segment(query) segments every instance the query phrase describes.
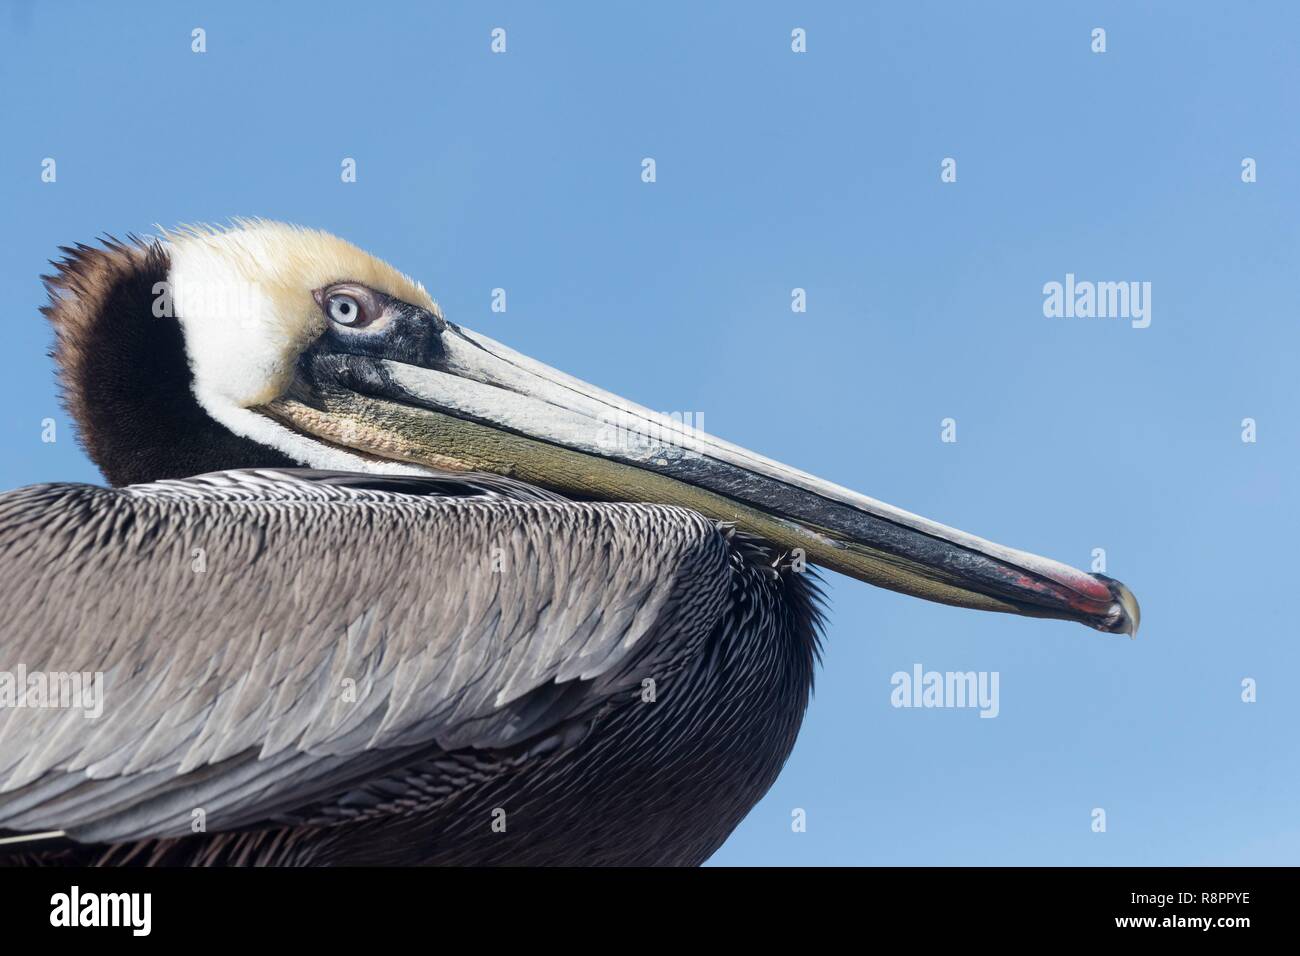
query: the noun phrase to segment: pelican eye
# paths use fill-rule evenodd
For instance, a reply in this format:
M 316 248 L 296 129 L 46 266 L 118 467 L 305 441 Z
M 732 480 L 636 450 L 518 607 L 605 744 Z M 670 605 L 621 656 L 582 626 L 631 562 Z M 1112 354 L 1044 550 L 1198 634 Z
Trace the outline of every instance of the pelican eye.
M 362 321 L 363 311 L 359 302 L 353 296 L 343 293 L 336 293 L 329 297 L 326 304 L 326 311 L 330 319 L 341 325 L 352 326 Z

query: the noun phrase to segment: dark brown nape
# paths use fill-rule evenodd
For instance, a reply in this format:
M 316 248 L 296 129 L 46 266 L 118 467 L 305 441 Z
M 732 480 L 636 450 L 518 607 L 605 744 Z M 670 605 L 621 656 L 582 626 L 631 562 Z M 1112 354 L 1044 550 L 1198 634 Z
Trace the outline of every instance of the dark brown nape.
M 51 354 L 58 367 L 65 406 L 78 424 L 82 445 L 108 481 L 114 486 L 188 476 L 229 468 L 290 466 L 297 464 L 282 453 L 231 432 L 207 414 L 192 393 L 192 375 L 178 319 L 154 316 L 155 284 L 167 281 L 170 261 L 162 245 L 128 236 L 126 243 L 106 237 L 101 248 L 82 245 L 61 248 L 65 258 L 52 262 L 57 274 L 43 277 L 50 303 L 41 310 L 54 326 L 57 341 Z

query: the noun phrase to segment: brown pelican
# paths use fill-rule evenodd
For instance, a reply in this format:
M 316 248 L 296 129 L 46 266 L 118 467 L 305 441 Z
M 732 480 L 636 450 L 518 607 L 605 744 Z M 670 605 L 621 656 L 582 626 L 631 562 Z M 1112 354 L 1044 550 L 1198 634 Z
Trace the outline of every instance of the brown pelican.
M 819 637 L 819 595 L 808 563 L 907 594 L 968 608 L 1071 620 L 1111 633 L 1135 633 L 1139 607 L 1125 585 L 940 525 L 660 418 L 447 320 L 422 286 L 344 241 L 323 233 L 260 220 L 197 229 L 68 249 L 47 283 L 62 386 L 87 451 L 113 487 L 45 484 L 0 494 L 0 670 L 10 675 L 11 705 L 0 711 L 0 857 L 16 863 L 191 864 L 485 863 L 695 864 L 707 859 L 771 785 L 792 747 L 809 697 Z M 103 680 L 98 715 L 51 696 L 74 675 Z

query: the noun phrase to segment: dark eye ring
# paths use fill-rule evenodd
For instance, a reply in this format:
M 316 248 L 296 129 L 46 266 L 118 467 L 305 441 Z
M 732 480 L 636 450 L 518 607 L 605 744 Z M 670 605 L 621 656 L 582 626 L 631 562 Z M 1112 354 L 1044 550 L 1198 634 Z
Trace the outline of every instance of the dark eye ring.
M 331 320 L 341 325 L 348 326 L 357 325 L 362 319 L 363 313 L 359 302 L 353 296 L 343 293 L 336 293 L 329 297 L 326 304 L 326 311 Z

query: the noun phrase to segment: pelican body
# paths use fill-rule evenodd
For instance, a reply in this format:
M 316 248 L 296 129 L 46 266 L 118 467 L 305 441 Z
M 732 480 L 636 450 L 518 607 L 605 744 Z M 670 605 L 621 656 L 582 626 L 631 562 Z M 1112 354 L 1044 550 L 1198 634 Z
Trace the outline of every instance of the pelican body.
M 112 487 L 49 483 L 0 494 L 0 673 L 101 675 L 102 712 L 50 705 L 0 707 L 0 863 L 142 865 L 526 864 L 699 864 L 710 856 L 772 784 L 793 747 L 811 692 L 822 621 L 814 564 L 907 594 L 975 609 L 1072 620 L 1109 633 L 1135 633 L 1138 605 L 1125 585 L 946 527 L 678 425 L 448 321 L 421 285 L 346 242 L 324 233 L 260 220 L 69 249 L 47 281 L 61 383 L 84 446 Z

